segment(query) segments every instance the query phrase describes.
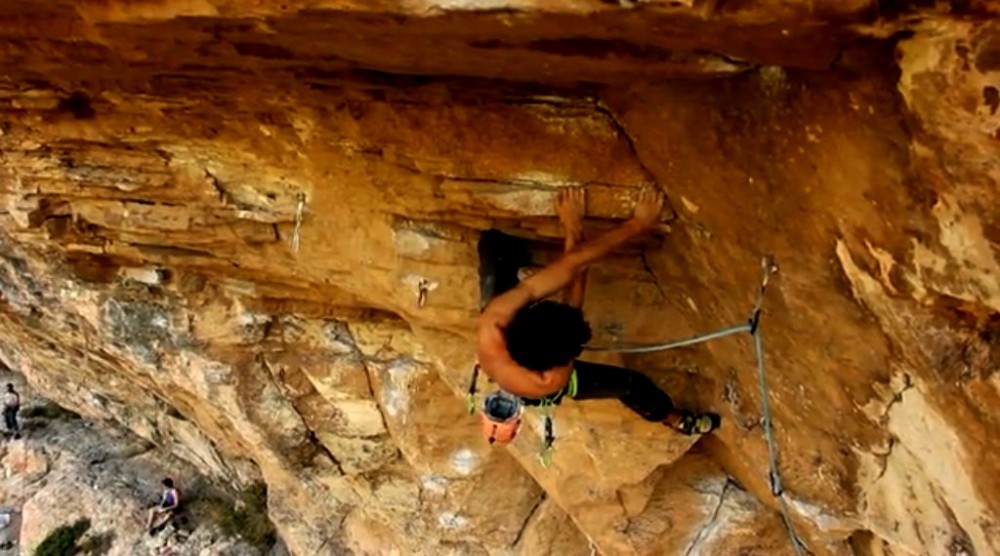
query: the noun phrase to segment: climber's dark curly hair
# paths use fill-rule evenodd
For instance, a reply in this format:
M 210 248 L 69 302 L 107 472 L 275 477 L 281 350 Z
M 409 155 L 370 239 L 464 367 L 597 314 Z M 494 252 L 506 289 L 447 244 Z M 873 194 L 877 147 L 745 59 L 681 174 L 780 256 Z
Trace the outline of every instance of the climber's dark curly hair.
M 591 338 L 591 330 L 581 310 L 562 303 L 550 301 L 540 301 L 519 310 L 505 330 L 505 337 L 509 354 L 520 365 L 530 370 L 545 371 L 557 366 L 565 365 L 581 354 L 582 348 Z

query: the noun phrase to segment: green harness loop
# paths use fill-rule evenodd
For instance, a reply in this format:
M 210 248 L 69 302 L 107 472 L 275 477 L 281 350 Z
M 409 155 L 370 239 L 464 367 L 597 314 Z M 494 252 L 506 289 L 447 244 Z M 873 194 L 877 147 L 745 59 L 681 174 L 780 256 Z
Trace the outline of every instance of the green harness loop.
M 578 391 L 578 379 L 575 367 L 571 372 L 567 385 L 561 390 L 555 394 L 541 399 L 539 406 L 540 411 L 544 418 L 544 438 L 543 445 L 539 454 L 539 460 L 542 467 L 547 469 L 551 465 L 552 453 L 554 449 L 554 437 L 552 413 L 554 407 L 562 397 L 566 397 L 575 398 Z

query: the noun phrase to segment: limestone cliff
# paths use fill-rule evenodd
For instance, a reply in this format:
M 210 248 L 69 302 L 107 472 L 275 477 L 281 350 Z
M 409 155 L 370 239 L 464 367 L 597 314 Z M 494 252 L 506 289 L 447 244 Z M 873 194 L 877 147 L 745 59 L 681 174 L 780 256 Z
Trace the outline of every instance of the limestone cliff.
M 89 422 L 36 397 L 16 379 L 0 371 L 0 382 L 14 381 L 22 397 L 21 439 L 5 439 L 0 450 L 0 556 L 36 555 L 36 549 L 58 528 L 86 518 L 90 525 L 77 545 L 85 548 L 80 554 L 100 554 L 106 556 L 260 556 L 261 550 L 227 534 L 215 521 L 210 509 L 229 506 L 233 502 L 213 490 L 210 483 L 188 464 L 117 427 L 112 423 Z M 159 480 L 168 475 L 182 485 L 186 511 L 156 535 L 147 535 L 145 508 L 157 500 L 160 490 Z
M 599 343 L 664 341 L 744 320 L 753 301 L 762 253 L 773 253 L 781 269 L 768 294 L 763 326 L 782 476 L 794 523 L 813 554 L 997 554 L 999 501 L 1000 210 L 1000 30 L 995 3 L 850 0 L 402 0 L 6 0 L 0 4 L 1 358 L 48 396 L 87 416 L 115 419 L 225 481 L 266 480 L 271 517 L 294 554 L 791 554 L 770 490 L 751 346 L 742 336 L 656 355 L 604 357 L 645 371 L 683 404 L 718 410 L 726 423 L 697 446 L 633 416 L 614 401 L 563 404 L 557 415 L 557 450 L 550 470 L 537 465 L 537 418 L 510 451 L 487 447 L 463 406 L 477 307 L 475 240 L 481 230 L 494 226 L 535 240 L 539 258 L 558 249 L 551 197 L 565 184 L 587 187 L 591 233 L 628 215 L 632 192 L 655 182 L 670 197 L 672 233 L 633 246 L 592 270 L 586 307 Z

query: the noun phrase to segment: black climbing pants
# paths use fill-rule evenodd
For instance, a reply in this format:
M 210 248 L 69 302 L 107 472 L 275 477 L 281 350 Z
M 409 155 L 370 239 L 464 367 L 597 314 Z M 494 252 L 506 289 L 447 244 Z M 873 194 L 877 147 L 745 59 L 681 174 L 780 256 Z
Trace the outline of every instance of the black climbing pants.
M 18 431 L 17 415 L 19 407 L 5 406 L 3 409 L 3 415 L 5 427 L 8 431 L 13 433 Z
M 584 361 L 576 360 L 573 365 L 577 376 L 577 391 L 573 399 L 580 400 L 617 398 L 628 408 L 646 420 L 659 422 L 667 418 L 674 408 L 671 398 L 644 374 L 632 369 Z
M 646 376 L 636 370 L 597 363 L 575 360 L 574 367 L 577 377 L 577 389 L 574 399 L 584 400 L 617 398 L 627 407 L 645 419 L 651 421 L 662 421 L 672 412 L 673 406 L 671 398 Z M 478 244 L 480 289 L 480 310 L 492 299 L 517 285 L 519 269 L 532 264 L 525 240 L 507 235 L 497 230 L 486 230 L 481 236 Z M 538 405 L 542 401 L 527 399 L 525 405 Z M 554 394 L 558 404 L 566 390 Z

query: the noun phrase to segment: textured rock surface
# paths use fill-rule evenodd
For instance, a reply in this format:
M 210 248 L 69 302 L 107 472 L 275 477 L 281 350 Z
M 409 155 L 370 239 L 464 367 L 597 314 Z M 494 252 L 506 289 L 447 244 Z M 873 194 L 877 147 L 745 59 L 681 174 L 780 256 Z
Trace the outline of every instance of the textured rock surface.
M 778 554 L 791 551 L 769 492 L 751 347 L 744 337 L 656 355 L 606 358 L 647 371 L 681 403 L 719 410 L 727 425 L 697 446 L 639 420 L 615 402 L 567 403 L 558 411 L 558 446 L 552 470 L 537 464 L 537 418 L 510 451 L 490 450 L 462 409 L 477 308 L 475 238 L 490 225 L 535 239 L 540 260 L 558 248 L 551 201 L 558 186 L 585 185 L 592 233 L 627 215 L 631 193 L 641 184 L 658 183 L 670 197 L 673 232 L 632 246 L 592 270 L 587 307 L 599 343 L 661 341 L 740 321 L 752 306 L 762 253 L 773 253 L 782 269 L 767 301 L 764 330 L 782 475 L 795 524 L 816 554 L 988 554 L 998 552 L 999 314 L 1000 32 L 991 3 L 835 1 L 356 1 L 9 0 L 0 5 L 1 358 L 52 398 L 90 417 L 112 418 L 226 481 L 266 480 L 271 517 L 295 554 L 587 554 L 591 544 L 603 554 Z M 416 303 L 421 279 L 431 285 L 425 307 Z

